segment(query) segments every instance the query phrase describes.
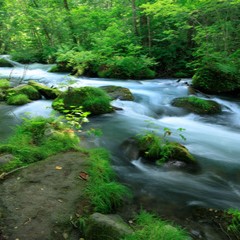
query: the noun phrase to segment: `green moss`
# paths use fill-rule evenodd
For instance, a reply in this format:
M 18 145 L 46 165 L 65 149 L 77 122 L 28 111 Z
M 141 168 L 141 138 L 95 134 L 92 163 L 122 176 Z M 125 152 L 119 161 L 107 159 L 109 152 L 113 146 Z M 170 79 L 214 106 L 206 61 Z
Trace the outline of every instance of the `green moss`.
M 14 88 L 7 90 L 7 96 L 9 97 L 14 95 L 23 94 L 27 95 L 30 100 L 36 100 L 41 99 L 41 96 L 37 89 L 34 88 L 34 87 L 27 85 L 21 85 L 19 86 L 18 86 Z
M 144 211 L 143 211 L 137 216 L 136 220 L 136 224 L 135 228 L 136 230 L 133 234 L 129 235 L 124 238 L 121 239 L 124 240 L 143 240 L 147 239 L 156 240 L 189 240 L 191 239 L 184 230 L 178 227 L 170 225 L 169 223 L 160 219 L 155 216 Z
M 111 98 L 113 100 L 117 99 L 124 100 L 133 101 L 134 99 L 133 95 L 132 94 L 128 88 L 126 88 L 118 86 L 104 86 L 100 88 L 102 89 L 107 92 L 107 93 Z
M 191 97 L 183 97 L 174 99 L 172 103 L 173 106 L 180 107 L 184 108 L 192 112 L 199 114 L 214 114 L 219 113 L 221 112 L 221 108 L 219 104 L 216 102 L 215 101 L 202 99 L 194 96 L 189 96 Z
M 107 113 L 114 111 L 113 110 L 110 104 L 110 99 L 108 95 L 102 89 L 91 87 L 84 87 L 82 88 L 74 89 L 70 89 L 57 98 L 52 104 L 53 108 L 57 110 L 72 109 L 73 106 L 77 108 L 81 106 L 83 107 L 83 111 L 85 112 L 89 112 L 93 115 L 95 115 Z M 63 104 L 62 108 L 61 106 L 62 102 Z
M 28 98 L 28 96 L 24 94 L 16 94 L 18 95 L 13 95 L 7 98 L 7 104 L 12 105 L 23 105 L 28 103 L 32 101 Z
M 9 80 L 5 79 L 0 79 L 0 89 L 6 89 L 10 88 L 10 84 Z
M 172 142 L 167 141 L 164 137 L 161 137 L 153 133 L 146 133 L 148 134 L 136 136 L 136 138 L 140 151 L 140 153 L 144 158 L 156 163 L 160 165 L 167 162 L 171 160 L 176 160 L 181 161 L 187 163 L 194 163 L 195 159 L 194 158 L 184 146 L 178 143 Z
M 51 118 L 46 119 L 41 117 L 37 117 L 30 119 L 24 119 L 22 125 L 16 127 L 14 133 L 5 143 L 0 145 L 0 153 L 7 153 L 12 154 L 15 158 L 14 160 L 0 167 L 0 172 L 14 169 L 17 165 L 17 167 L 22 166 L 45 159 L 46 158 L 57 153 L 67 151 L 73 149 L 77 149 L 79 142 L 79 138 L 61 122 L 55 120 Z
M 28 82 L 28 86 L 29 85 L 33 87 L 38 90 L 39 93 L 47 99 L 53 99 L 57 98 L 60 94 L 61 92 L 57 89 L 51 88 L 44 85 L 31 80 L 31 81 Z

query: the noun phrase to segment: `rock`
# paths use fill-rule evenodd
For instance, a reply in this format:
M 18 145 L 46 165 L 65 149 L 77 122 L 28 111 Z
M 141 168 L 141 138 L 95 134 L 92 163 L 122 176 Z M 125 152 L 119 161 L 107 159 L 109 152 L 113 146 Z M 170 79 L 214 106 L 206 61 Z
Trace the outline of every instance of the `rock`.
M 96 115 L 108 113 L 113 112 L 113 108 L 110 104 L 111 99 L 109 97 L 103 90 L 99 88 L 89 87 L 84 87 L 80 88 L 70 88 L 60 96 L 54 100 L 52 106 L 55 110 L 62 111 L 65 109 L 71 109 L 78 108 L 82 106 L 83 110 L 83 111 L 92 113 L 90 114 L 92 115 Z
M 13 67 L 13 65 L 3 58 L 0 58 L 0 67 Z
M 2 153 L 4 154 L 0 154 L 0 166 L 10 162 L 14 157 L 12 154 Z
M 44 85 L 36 82 L 32 80 L 31 79 L 28 83 L 28 85 L 32 86 L 36 89 L 37 89 L 40 94 L 47 99 L 54 99 L 58 97 L 60 94 L 62 92 L 57 89 L 51 88 Z
M 5 101 L 6 97 L 6 95 L 4 91 L 0 89 L 0 101 Z
M 7 91 L 7 98 L 14 95 L 23 94 L 27 95 L 30 100 L 36 100 L 41 99 L 41 96 L 37 89 L 36 89 L 33 87 L 29 85 L 23 84 L 24 85 L 20 85 L 14 88 L 12 88 L 8 90 Z
M 199 114 L 216 114 L 221 112 L 221 106 L 216 102 L 215 101 L 202 99 L 194 96 L 189 96 L 191 97 L 184 97 L 176 98 L 172 101 L 172 105 L 176 107 L 181 107 L 186 109 L 191 112 L 193 112 Z
M 120 216 L 116 215 L 105 215 L 98 213 L 93 213 L 89 218 L 86 229 L 86 239 L 91 240 L 112 240 L 112 239 L 116 240 L 120 239 L 126 235 L 133 233 L 133 231 L 123 220 Z
M 102 89 L 107 92 L 109 96 L 110 96 L 112 100 L 120 99 L 121 100 L 133 101 L 134 99 L 133 95 L 132 94 L 128 88 L 117 86 L 109 85 L 111 86 L 105 86 L 99 87 Z

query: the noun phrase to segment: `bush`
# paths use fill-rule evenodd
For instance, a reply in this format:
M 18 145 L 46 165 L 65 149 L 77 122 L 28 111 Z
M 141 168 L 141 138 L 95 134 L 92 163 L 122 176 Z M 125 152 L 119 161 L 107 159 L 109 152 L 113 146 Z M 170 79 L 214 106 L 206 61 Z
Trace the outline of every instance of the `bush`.
M 164 221 L 159 219 L 155 216 L 144 211 L 143 211 L 137 216 L 136 221 L 136 228 L 137 230 L 132 234 L 122 239 L 123 240 L 143 240 L 147 239 L 156 240 L 189 240 L 191 239 L 184 230 L 174 226 L 174 227 L 167 222 Z
M 16 94 L 18 95 L 13 95 L 7 98 L 7 104 L 12 105 L 23 105 L 28 103 L 32 101 L 28 98 L 28 96 L 24 94 Z

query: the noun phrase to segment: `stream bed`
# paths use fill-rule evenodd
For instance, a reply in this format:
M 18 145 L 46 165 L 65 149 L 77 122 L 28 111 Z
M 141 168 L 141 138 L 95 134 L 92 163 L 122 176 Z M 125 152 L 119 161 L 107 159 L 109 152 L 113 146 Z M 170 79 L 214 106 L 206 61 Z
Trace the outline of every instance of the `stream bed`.
M 193 208 L 197 207 L 223 209 L 236 208 L 240 209 L 240 100 L 198 93 L 199 97 L 208 98 L 220 103 L 222 108 L 222 113 L 210 116 L 202 116 L 188 112 L 182 109 L 171 106 L 171 102 L 174 98 L 190 95 L 188 85 L 192 79 L 183 79 L 179 82 L 174 79 L 160 79 L 136 81 L 130 80 L 105 79 L 81 77 L 77 78 L 64 74 L 47 72 L 51 66 L 39 64 L 25 66 L 17 64 L 12 68 L 0 68 L 0 78 L 11 77 L 13 84 L 27 82 L 30 78 L 46 85 L 63 89 L 70 85 L 71 87 L 116 85 L 129 88 L 134 95 L 135 101 L 128 101 L 114 100 L 111 105 L 124 109 L 113 113 L 89 118 L 90 123 L 85 126 L 86 129 L 94 128 L 102 130 L 103 136 L 99 138 L 89 138 L 91 146 L 102 146 L 110 150 L 114 167 L 121 181 L 127 184 L 135 192 L 135 199 L 141 206 L 146 207 L 167 216 L 176 216 L 180 218 L 188 217 Z M 185 145 L 197 160 L 201 167 L 201 172 L 194 174 L 181 171 L 171 171 L 143 163 L 140 159 L 129 159 L 121 147 L 122 143 L 130 137 L 149 131 L 153 131 L 162 136 L 166 127 L 173 131 L 169 139 L 178 141 Z M 12 133 L 12 127 L 20 122 L 21 117 L 28 113 L 34 116 L 40 115 L 49 116 L 52 112 L 50 100 L 39 100 L 23 106 L 16 107 L 0 104 L 0 141 L 5 139 Z M 182 133 L 187 140 L 183 141 L 178 134 L 178 128 L 186 129 Z M 213 236 L 206 239 L 218 239 Z

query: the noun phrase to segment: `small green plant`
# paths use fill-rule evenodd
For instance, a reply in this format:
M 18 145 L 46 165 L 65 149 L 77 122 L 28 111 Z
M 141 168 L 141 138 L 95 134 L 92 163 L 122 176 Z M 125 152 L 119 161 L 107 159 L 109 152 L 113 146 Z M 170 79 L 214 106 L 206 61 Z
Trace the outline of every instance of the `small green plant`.
M 126 187 L 115 181 L 115 175 L 113 170 L 110 164 L 109 157 L 108 153 L 103 149 L 95 149 L 90 151 L 89 163 L 89 167 L 88 172 L 90 177 L 85 191 L 86 196 L 90 199 L 95 211 L 102 213 L 110 213 L 116 210 L 120 206 L 122 205 L 125 198 L 130 196 L 130 192 Z
M 228 230 L 232 231 L 238 234 L 240 234 L 240 211 L 237 209 L 229 209 L 227 212 L 228 214 L 232 216 L 231 224 L 228 226 Z
M 134 233 L 123 238 L 122 240 L 143 240 L 147 239 L 156 240 L 190 240 L 190 238 L 184 230 L 179 228 L 180 227 L 173 226 L 169 223 L 158 218 L 154 215 L 146 212 L 147 211 L 142 211 L 136 218 L 136 224 Z

